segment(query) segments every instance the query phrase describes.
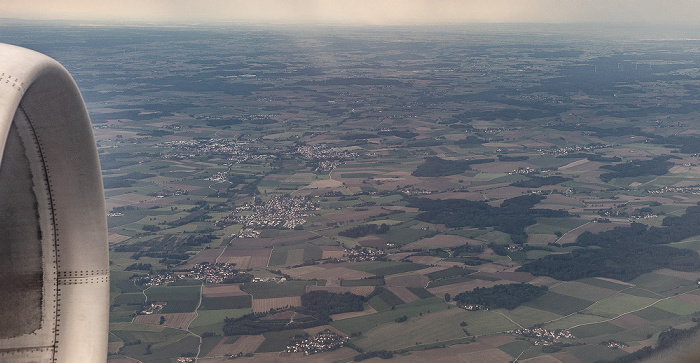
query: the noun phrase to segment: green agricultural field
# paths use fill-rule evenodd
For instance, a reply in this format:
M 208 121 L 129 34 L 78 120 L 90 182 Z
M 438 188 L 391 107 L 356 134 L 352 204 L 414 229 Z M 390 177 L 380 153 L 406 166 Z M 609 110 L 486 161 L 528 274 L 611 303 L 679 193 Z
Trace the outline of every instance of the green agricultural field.
M 419 300 L 396 306 L 396 309 L 374 314 L 332 322 L 331 325 L 349 335 L 354 332 L 360 332 L 365 333 L 373 328 L 386 323 L 393 322 L 398 318 L 405 315 L 409 318 L 421 315 L 421 313 L 426 314 L 445 310 L 448 306 L 443 299 L 436 297 Z
M 548 311 L 563 316 L 568 315 L 587 308 L 593 303 L 587 300 L 560 294 L 550 291 L 544 295 L 527 302 L 523 304 L 523 305 L 542 310 Z
M 124 271 L 110 271 L 110 291 L 113 292 L 128 293 L 141 292 L 141 289 L 134 284 L 129 278 L 135 274 L 131 271 L 126 272 Z
M 573 314 L 563 318 L 544 324 L 544 328 L 552 330 L 561 329 L 571 329 L 571 328 L 587 324 L 597 323 L 609 320 L 610 319 L 598 316 L 583 314 Z
M 129 293 L 127 294 L 122 294 L 116 297 L 112 302 L 113 305 L 135 305 L 140 307 L 144 304 L 145 300 L 145 296 L 141 293 Z
M 162 314 L 173 313 L 179 313 L 194 312 L 200 300 L 200 286 L 174 287 L 156 286 L 145 291 L 149 302 L 163 301 L 168 303 L 162 310 Z
M 575 337 L 580 338 L 585 338 L 598 336 L 617 333 L 625 330 L 625 329 L 607 322 L 602 322 L 600 323 L 584 325 L 572 329 L 571 332 Z
M 620 291 L 631 287 L 631 284 L 625 284 L 613 282 L 612 281 L 595 278 L 587 278 L 579 280 L 579 281 L 590 285 L 600 287 L 617 291 Z
M 549 321 L 561 318 L 563 316 L 551 312 L 523 305 L 522 305 L 512 310 L 500 309 L 496 310 L 524 327 L 529 327 Z
M 451 267 L 446 269 L 429 273 L 425 275 L 431 280 L 436 280 L 454 277 L 460 276 L 459 277 L 467 276 L 477 271 L 465 268 L 455 267 Z
M 642 310 L 633 312 L 632 314 L 641 318 L 651 321 L 660 321 L 677 317 L 678 315 L 666 310 L 661 309 L 655 306 L 651 306 Z
M 274 352 L 278 352 L 284 350 L 292 337 L 304 335 L 304 331 L 300 329 L 294 329 L 292 330 L 287 330 L 276 332 L 271 332 L 263 333 L 264 338 L 265 336 L 265 341 L 257 348 L 256 353 Z
M 306 291 L 306 286 L 311 285 L 315 285 L 316 281 L 310 281 L 294 280 L 292 281 L 286 281 L 281 283 L 269 282 L 246 283 L 240 286 L 242 289 L 253 296 L 254 299 L 259 299 L 300 296 Z
M 420 229 L 416 228 L 402 228 L 403 225 L 397 225 L 392 227 L 387 233 L 381 236 L 388 241 L 397 245 L 403 245 L 411 243 L 426 237 L 432 236 L 434 232 L 427 230 Z
M 357 344 L 367 351 L 386 349 L 391 350 L 397 350 L 411 347 L 416 345 L 433 344 L 467 337 L 456 319 L 460 312 L 453 308 L 451 309 L 416 317 L 411 317 L 407 321 L 398 323 L 396 322 L 388 323 L 373 329 L 363 335 L 363 338 L 357 340 Z
M 522 340 L 516 340 L 516 341 L 503 345 L 502 345 L 497 348 L 508 354 L 515 358 L 520 357 L 521 353 L 528 349 L 533 345 L 526 341 Z
M 642 309 L 655 303 L 658 299 L 640 297 L 624 294 L 620 294 L 601 300 L 583 311 L 583 313 L 609 318 L 613 318 L 626 313 Z
M 413 263 L 390 261 L 386 262 L 372 262 L 349 266 L 348 267 L 354 270 L 366 272 L 380 276 L 385 276 L 419 270 L 428 267 L 427 265 Z
M 431 293 L 427 290 L 423 288 L 408 287 L 407 289 L 418 297 L 422 299 L 434 297 L 435 295 Z
M 250 308 L 252 305 L 252 297 L 249 295 L 241 295 L 239 296 L 233 296 L 211 297 L 204 297 L 199 308 L 201 310 L 210 310 L 233 309 L 237 309 Z
M 341 280 L 340 283 L 341 286 L 381 286 L 385 285 L 384 278 L 364 278 L 366 279 L 348 280 Z
M 698 288 L 697 283 L 694 281 L 687 280 L 671 276 L 653 273 L 649 273 L 640 276 L 629 282 L 636 285 L 636 287 L 650 290 L 654 292 L 668 296 L 676 293 L 680 293 L 692 290 Z
M 369 303 L 371 307 L 380 312 L 390 310 L 395 307 L 404 303 L 403 300 L 398 297 L 386 288 L 380 288 L 381 292 L 370 299 Z
M 510 235 L 499 231 L 493 231 L 485 234 L 474 237 L 475 239 L 486 242 L 490 243 L 492 242 L 498 244 L 511 244 L 512 242 Z
M 305 250 L 301 248 L 293 248 L 295 249 L 291 249 L 287 250 L 287 257 L 285 263 L 285 265 L 290 266 L 298 265 L 303 263 L 304 261 L 304 254 Z
M 198 337 L 191 335 L 187 335 L 174 342 L 167 344 L 164 342 L 159 342 L 151 344 L 150 353 L 148 350 L 148 344 L 144 343 L 124 347 L 122 351 L 124 354 L 138 359 L 146 363 L 152 363 L 169 362 L 173 356 L 179 356 L 196 354 L 199 348 L 200 341 Z
M 467 311 L 459 309 L 460 314 L 455 316 L 455 321 L 460 323 L 463 321 L 468 324 L 464 327 L 469 334 L 477 337 L 487 335 L 518 329 L 519 326 L 503 315 L 496 311 L 481 311 Z
M 673 299 L 666 299 L 654 304 L 654 307 L 670 312 L 677 315 L 687 315 L 694 314 L 700 311 L 700 306 L 695 305 L 681 301 Z
M 281 266 L 286 264 L 288 252 L 290 250 L 278 248 L 273 248 L 268 264 L 268 266 Z
M 565 233 L 582 225 L 588 222 L 588 221 L 582 219 L 568 218 L 539 218 L 538 223 L 527 228 L 527 233 L 538 234 L 553 234 L 558 231 L 558 232 Z
M 559 294 L 590 301 L 592 302 L 600 300 L 610 296 L 617 292 L 613 290 L 603 290 L 589 285 L 571 282 L 562 282 L 550 288 L 550 291 Z
M 242 309 L 234 309 L 212 310 L 198 310 L 197 317 L 190 325 L 190 330 L 197 334 L 201 334 L 205 332 L 212 332 L 219 335 L 223 335 L 223 322 L 225 318 L 235 318 L 252 313 L 252 309 L 248 308 Z
M 482 281 L 482 278 L 478 278 L 473 276 L 460 276 L 458 277 L 446 278 L 432 281 L 431 280 L 426 288 L 433 288 L 452 284 L 464 282 L 478 279 Z M 488 279 L 483 279 L 484 280 Z

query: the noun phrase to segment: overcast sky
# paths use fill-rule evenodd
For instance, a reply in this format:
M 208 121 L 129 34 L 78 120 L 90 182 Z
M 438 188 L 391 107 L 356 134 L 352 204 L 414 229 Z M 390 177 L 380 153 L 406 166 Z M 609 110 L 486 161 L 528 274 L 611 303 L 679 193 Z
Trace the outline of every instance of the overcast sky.
M 246 22 L 323 24 L 330 23 L 386 25 L 403 24 L 433 24 L 483 22 L 512 22 L 557 23 L 580 22 L 643 23 L 671 23 L 700 25 L 700 0 L 0 0 L 0 18 L 106 21 L 131 21 L 195 23 L 210 21 L 242 21 Z

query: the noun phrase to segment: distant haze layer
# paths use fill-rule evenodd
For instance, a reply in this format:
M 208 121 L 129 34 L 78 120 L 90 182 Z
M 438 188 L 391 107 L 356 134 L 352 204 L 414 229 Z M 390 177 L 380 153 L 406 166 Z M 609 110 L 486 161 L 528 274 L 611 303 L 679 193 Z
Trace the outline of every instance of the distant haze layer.
M 386 25 L 468 23 L 490 22 L 561 23 L 577 22 L 697 24 L 700 19 L 700 2 L 693 0 L 677 0 L 666 2 L 650 0 L 492 0 L 487 2 L 482 0 L 357 0 L 353 1 L 337 0 L 210 0 L 203 2 L 188 0 L 127 0 L 117 1 L 95 0 L 3 0 L 0 6 L 0 16 L 4 18 L 62 20 L 105 21 L 129 21 L 199 23 L 209 21 L 226 21 L 276 23 Z

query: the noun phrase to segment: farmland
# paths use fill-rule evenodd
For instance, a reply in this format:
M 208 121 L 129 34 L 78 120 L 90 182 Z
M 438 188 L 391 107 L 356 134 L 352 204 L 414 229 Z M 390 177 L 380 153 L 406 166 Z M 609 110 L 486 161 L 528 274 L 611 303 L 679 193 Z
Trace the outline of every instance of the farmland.
M 104 178 L 111 261 L 111 360 L 135 359 L 145 362 L 168 362 L 183 353 L 220 361 L 228 354 L 254 354 L 241 360 L 303 360 L 295 353 L 279 354 L 292 336 L 329 324 L 365 351 L 391 350 L 404 361 L 428 361 L 457 355 L 471 361 L 554 360 L 611 360 L 628 353 L 599 344 L 614 339 L 634 349 L 654 345 L 664 329 L 689 329 L 700 317 L 698 220 L 700 199 L 698 51 L 693 33 L 663 34 L 621 30 L 591 33 L 584 29 L 494 26 L 430 29 L 416 33 L 406 29 L 268 29 L 261 27 L 158 29 L 54 26 L 48 31 L 19 25 L 2 28 L 6 40 L 47 53 L 69 68 L 82 92 L 92 119 Z M 548 287 L 545 294 L 511 309 L 465 310 L 452 301 L 458 294 L 480 288 L 522 283 Z M 316 290 L 361 296 L 363 310 L 334 314 L 331 321 L 317 321 L 302 305 L 301 296 Z M 571 344 L 549 354 L 531 337 L 516 336 L 511 330 L 535 327 L 572 330 Z M 225 266 L 229 274 L 214 282 L 203 281 L 191 271 L 199 264 Z M 261 333 L 225 336 L 224 320 L 254 316 L 247 328 Z M 337 360 L 351 359 L 360 352 L 347 347 L 337 351 Z M 53 42 L 40 41 L 49 33 Z

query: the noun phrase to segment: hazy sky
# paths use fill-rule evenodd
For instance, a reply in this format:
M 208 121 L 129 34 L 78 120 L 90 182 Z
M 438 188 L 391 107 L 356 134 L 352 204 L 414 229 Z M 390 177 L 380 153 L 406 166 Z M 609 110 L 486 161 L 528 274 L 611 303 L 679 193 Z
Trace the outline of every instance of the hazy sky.
M 0 18 L 131 21 L 198 23 L 212 20 L 278 23 L 331 23 L 391 25 L 396 24 L 485 22 L 538 22 L 555 23 L 576 22 L 663 23 L 700 24 L 700 0 L 0 0 Z

